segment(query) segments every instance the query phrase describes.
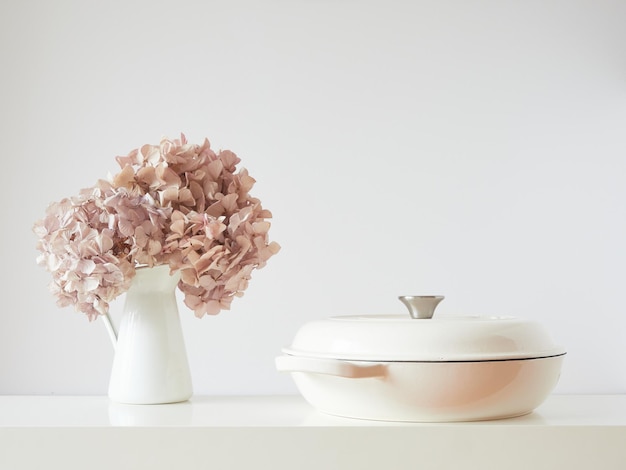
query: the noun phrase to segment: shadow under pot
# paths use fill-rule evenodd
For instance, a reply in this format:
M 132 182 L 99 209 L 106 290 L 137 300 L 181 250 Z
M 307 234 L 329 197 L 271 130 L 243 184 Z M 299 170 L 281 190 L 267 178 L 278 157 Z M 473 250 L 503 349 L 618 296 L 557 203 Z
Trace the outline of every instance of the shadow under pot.
M 565 350 L 556 344 L 542 325 L 536 322 L 505 316 L 469 316 L 439 315 L 430 319 L 436 305 L 444 297 L 436 296 L 413 296 L 400 298 L 409 308 L 411 316 L 385 315 L 340 316 L 307 323 L 299 329 L 290 347 L 283 349 L 283 354 L 275 359 L 278 371 L 290 373 L 301 394 L 318 411 L 332 415 L 373 420 L 423 422 L 471 421 L 508 418 L 530 413 L 546 399 L 558 382 Z

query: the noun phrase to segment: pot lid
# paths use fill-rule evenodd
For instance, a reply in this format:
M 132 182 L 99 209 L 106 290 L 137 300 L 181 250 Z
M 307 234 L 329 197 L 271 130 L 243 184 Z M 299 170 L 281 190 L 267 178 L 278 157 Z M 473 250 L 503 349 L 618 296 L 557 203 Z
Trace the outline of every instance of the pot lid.
M 433 318 L 412 318 L 413 315 L 374 315 L 338 316 L 305 324 L 298 331 L 291 346 L 282 350 L 288 354 L 301 356 L 331 358 L 358 361 L 398 361 L 427 362 L 480 361 L 542 358 L 565 354 L 564 349 L 555 344 L 548 332 L 540 323 L 507 316 L 482 316 L 438 315 Z M 444 298 L 436 296 L 412 296 L 401 298 L 406 303 L 406 299 L 417 299 L 421 303 L 425 298 L 437 303 Z

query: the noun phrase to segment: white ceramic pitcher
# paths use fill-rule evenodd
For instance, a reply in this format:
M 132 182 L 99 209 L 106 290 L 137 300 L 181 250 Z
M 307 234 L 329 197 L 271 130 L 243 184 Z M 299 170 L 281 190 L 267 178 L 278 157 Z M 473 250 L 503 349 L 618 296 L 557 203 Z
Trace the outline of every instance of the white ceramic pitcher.
M 175 290 L 179 279 L 179 274 L 170 275 L 169 266 L 163 265 L 150 268 L 138 268 L 130 288 L 127 292 L 122 316 L 117 335 L 109 322 L 109 331 L 114 342 L 115 352 L 108 392 L 111 401 L 130 404 L 157 404 L 187 401 L 192 395 L 191 377 L 175 294 Z

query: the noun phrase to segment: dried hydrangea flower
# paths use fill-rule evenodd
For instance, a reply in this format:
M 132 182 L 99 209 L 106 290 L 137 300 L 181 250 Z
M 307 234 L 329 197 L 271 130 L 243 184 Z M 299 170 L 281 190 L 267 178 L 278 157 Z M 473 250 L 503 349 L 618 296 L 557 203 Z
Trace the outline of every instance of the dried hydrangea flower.
M 233 152 L 226 150 L 215 153 L 206 139 L 202 145 L 190 145 L 183 134 L 179 140 L 163 139 L 159 145 L 145 145 L 117 159 L 122 170 L 107 181 L 98 181 L 93 187 L 82 190 L 79 195 L 50 205 L 44 218 L 35 223 L 34 230 L 38 237 L 39 263 L 52 273 L 51 289 L 60 306 L 73 305 L 91 319 L 107 312 L 110 301 L 128 290 L 137 266 L 169 265 L 172 271 L 181 271 L 179 287 L 184 294 L 185 304 L 199 317 L 229 308 L 234 297 L 243 295 L 254 269 L 261 268 L 281 247 L 268 239 L 270 212 L 263 208 L 259 200 L 248 194 L 255 182 L 245 169 L 236 170 L 240 160 Z

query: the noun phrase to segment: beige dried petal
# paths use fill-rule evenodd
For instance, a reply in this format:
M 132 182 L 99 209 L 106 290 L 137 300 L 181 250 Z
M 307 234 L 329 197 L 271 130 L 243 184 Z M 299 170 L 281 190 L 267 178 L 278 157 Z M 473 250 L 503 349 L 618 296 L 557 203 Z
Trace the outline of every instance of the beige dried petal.
M 134 236 L 135 242 L 137 246 L 142 248 L 146 246 L 148 242 L 148 236 L 143 226 L 140 226 L 136 228 L 134 232 Z
M 229 194 L 225 196 L 224 196 L 221 200 L 222 205 L 227 213 L 230 214 L 236 211 L 237 211 L 238 207 L 237 202 L 238 198 L 238 194 Z
M 186 227 L 185 221 L 179 219 L 170 224 L 170 229 L 173 234 L 180 238 L 184 235 Z
M 254 233 L 259 234 L 267 234 L 269 230 L 271 225 L 269 222 L 265 221 L 257 221 L 251 225 Z
M 236 154 L 229 150 L 224 150 L 219 152 L 218 156 L 222 162 L 224 166 L 229 172 L 233 172 L 236 166 L 240 161 Z
M 93 273 L 96 267 L 96 263 L 91 259 L 80 259 L 77 264 L 76 269 L 85 274 L 89 275 Z
M 143 162 L 153 165 L 157 163 L 161 156 L 160 147 L 147 144 L 141 147 L 140 152 L 143 158 Z
M 96 243 L 98 248 L 98 252 L 101 253 L 107 252 L 113 248 L 114 244 L 113 238 L 108 230 L 103 230 L 96 238 Z
M 134 233 L 134 225 L 131 221 L 126 219 L 123 219 L 118 221 L 118 227 L 120 234 L 124 236 L 125 237 L 129 237 L 133 235 Z
M 136 176 L 138 182 L 143 184 L 146 187 L 155 188 L 159 186 L 159 181 L 156 175 L 156 171 L 154 167 L 149 166 L 147 167 L 143 167 L 138 170 Z
M 203 275 L 198 278 L 198 285 L 208 291 L 214 289 L 217 285 L 217 283 L 213 277 L 209 275 Z
M 197 250 L 201 249 L 204 245 L 204 241 L 196 237 L 191 237 L 193 238 L 188 238 L 181 242 L 179 246 L 186 248 L 188 247 Z
M 174 210 L 171 215 L 171 220 L 174 221 L 180 221 L 178 220 L 186 221 L 187 219 L 187 217 L 182 212 L 178 210 Z
M 113 180 L 113 185 L 118 188 L 123 187 L 127 188 L 131 188 L 135 183 L 134 176 L 134 170 L 130 165 L 126 165 L 121 172 L 116 175 Z
M 225 212 L 224 208 L 220 199 L 212 204 L 205 210 L 205 214 L 216 218 L 222 216 Z
M 215 194 L 219 192 L 219 186 L 217 182 L 213 181 L 212 181 L 207 178 L 207 179 L 203 180 L 202 184 L 205 195 L 209 198 L 215 198 Z
M 189 185 L 189 189 L 191 193 L 193 200 L 196 201 L 196 210 L 199 214 L 204 212 L 205 202 L 206 200 L 202 186 L 196 181 L 191 181 Z
M 138 148 L 132 151 L 126 156 L 121 156 L 115 157 L 120 167 L 123 168 L 128 165 L 140 164 L 141 160 L 139 157 L 139 153 Z
M 164 190 L 160 192 L 160 202 L 161 206 L 169 206 L 172 202 L 176 202 L 178 199 L 178 188 L 174 187 L 169 187 Z
M 211 269 L 216 261 L 211 250 L 199 257 L 193 265 L 197 273 L 200 275 Z
M 202 316 L 203 313 L 210 315 L 218 315 L 224 306 L 217 300 L 210 300 L 204 304 L 202 310 L 196 309 L 196 316 L 199 312 Z
M 180 176 L 168 166 L 164 165 L 160 165 L 156 167 L 156 175 L 164 186 L 171 186 L 180 187 L 182 182 Z
M 190 206 L 194 206 L 195 204 L 195 200 L 192 193 L 190 189 L 186 188 L 182 188 L 178 193 L 178 203 L 183 205 Z
M 228 270 L 235 268 L 241 260 L 246 254 L 250 248 L 252 244 L 246 237 L 241 236 L 236 239 L 238 246 L 238 254 L 229 262 Z
M 238 175 L 237 181 L 239 182 L 239 192 L 244 194 L 249 192 L 253 187 L 256 182 L 256 180 L 250 176 L 248 174 L 247 170 L 242 169 Z
M 281 249 L 281 246 L 276 242 L 272 241 L 267 247 L 267 248 L 272 255 L 274 255 L 278 253 Z
M 213 161 L 207 165 L 207 171 L 209 176 L 213 181 L 217 181 L 219 178 L 224 168 L 223 162 L 219 160 L 215 160 Z
M 161 243 L 157 240 L 150 239 L 148 243 L 148 253 L 153 256 L 154 256 L 161 252 L 162 247 Z
M 97 289 L 100 283 L 100 279 L 97 277 L 87 277 L 79 284 L 81 284 L 80 288 L 84 291 L 92 291 Z
M 190 294 L 186 294 L 184 298 L 184 302 L 188 308 L 195 311 L 197 308 L 202 306 L 203 305 L 202 301 L 199 296 L 194 295 Z

